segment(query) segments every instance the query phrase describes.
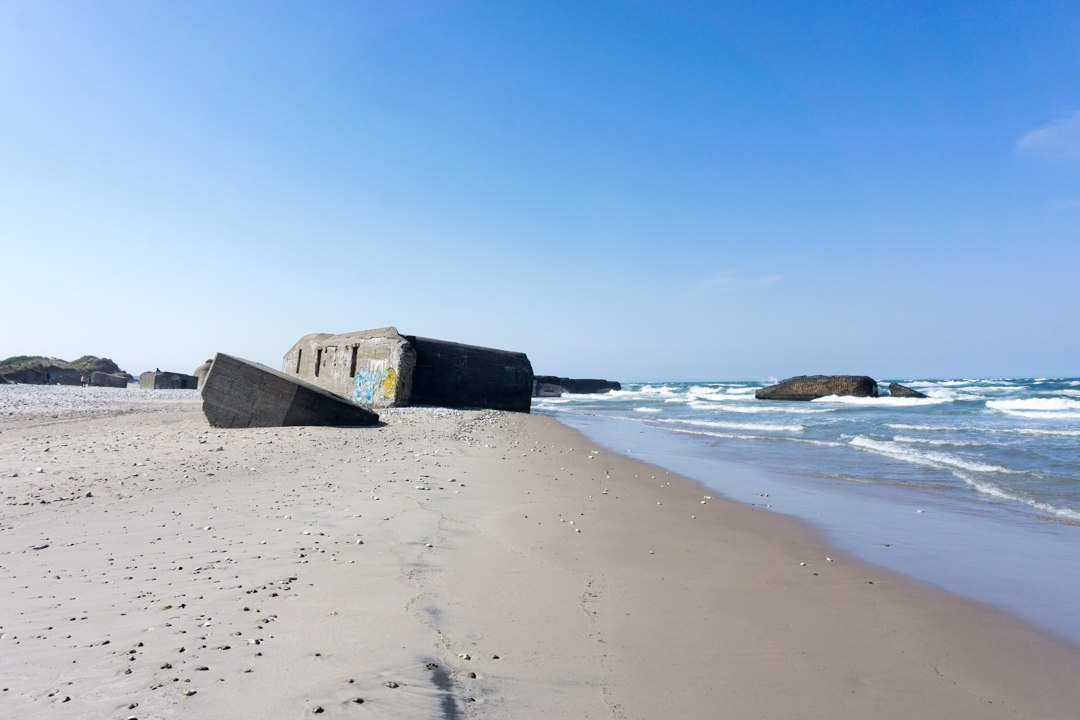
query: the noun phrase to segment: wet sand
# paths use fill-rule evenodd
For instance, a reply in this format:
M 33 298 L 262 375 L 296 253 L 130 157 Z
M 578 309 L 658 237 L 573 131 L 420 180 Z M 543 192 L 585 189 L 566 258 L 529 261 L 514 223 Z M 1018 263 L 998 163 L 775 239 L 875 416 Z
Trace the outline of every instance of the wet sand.
M 678 717 L 922 718 L 1075 717 L 1080 711 L 1080 650 L 1003 612 L 946 594 L 832 550 L 799 521 L 715 497 L 697 483 L 616 454 L 595 453 L 583 436 L 548 417 L 418 408 L 387 412 L 379 429 L 289 428 L 221 431 L 207 426 L 194 393 L 162 393 L 136 402 L 103 404 L 92 396 L 0 414 L 0 474 L 5 502 L 0 513 L 0 715 L 7 717 L 309 717 L 478 717 L 655 718 Z

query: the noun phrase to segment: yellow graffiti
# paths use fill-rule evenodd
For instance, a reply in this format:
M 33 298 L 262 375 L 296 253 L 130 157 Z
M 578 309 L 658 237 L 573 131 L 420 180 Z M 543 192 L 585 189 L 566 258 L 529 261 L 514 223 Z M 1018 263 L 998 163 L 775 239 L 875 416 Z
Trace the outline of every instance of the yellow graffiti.
M 396 382 L 396 374 L 394 368 L 389 368 L 386 372 L 383 382 L 384 397 L 390 398 L 394 393 Z

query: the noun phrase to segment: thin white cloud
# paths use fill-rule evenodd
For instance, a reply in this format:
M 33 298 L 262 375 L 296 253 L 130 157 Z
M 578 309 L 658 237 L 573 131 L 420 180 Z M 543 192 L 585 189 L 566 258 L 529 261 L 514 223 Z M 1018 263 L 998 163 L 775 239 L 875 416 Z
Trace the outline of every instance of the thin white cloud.
M 692 290 L 699 291 L 707 290 L 734 291 L 757 288 L 777 283 L 784 279 L 782 275 L 749 276 L 740 271 L 725 271 L 708 277 L 693 286 Z
M 1057 119 L 1042 127 L 1028 133 L 1019 140 L 1015 149 L 1017 154 L 1057 161 L 1080 162 L 1080 111 L 1070 116 Z

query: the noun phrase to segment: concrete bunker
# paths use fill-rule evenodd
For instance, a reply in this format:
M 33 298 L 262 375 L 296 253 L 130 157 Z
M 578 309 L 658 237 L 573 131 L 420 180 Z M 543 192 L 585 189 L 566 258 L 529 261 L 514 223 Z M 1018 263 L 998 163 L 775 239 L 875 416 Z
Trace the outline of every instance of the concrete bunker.
M 342 396 L 363 407 L 399 407 L 411 405 L 429 405 L 460 408 L 475 407 L 529 412 L 533 385 L 532 366 L 525 354 L 400 334 L 395 327 L 340 334 L 310 334 L 300 339 L 284 356 L 282 372 Z
M 139 378 L 139 389 L 198 389 L 198 377 L 181 373 L 157 371 L 149 371 L 141 374 Z

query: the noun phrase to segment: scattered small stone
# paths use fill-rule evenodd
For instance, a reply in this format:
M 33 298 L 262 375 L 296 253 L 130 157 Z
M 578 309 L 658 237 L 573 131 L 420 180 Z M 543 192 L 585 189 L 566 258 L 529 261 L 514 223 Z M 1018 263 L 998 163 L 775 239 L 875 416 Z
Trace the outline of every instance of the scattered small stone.
M 356 704 L 363 704 L 365 699 L 358 697 L 351 699 L 351 703 L 352 702 Z
M 197 691 L 193 689 L 188 689 L 190 690 L 185 691 L 184 695 L 189 697 L 195 695 Z
M 196 671 L 207 671 L 210 669 L 206 666 L 201 666 L 196 668 Z
M 320 706 L 316 706 L 312 711 L 313 714 L 320 714 L 324 712 L 324 709 Z
M 467 654 L 459 654 L 458 657 L 465 660 L 469 660 L 472 658 Z
M 474 672 L 469 672 L 468 675 L 469 678 L 476 678 L 476 673 Z
M 391 681 L 389 681 L 385 683 L 386 687 L 391 688 L 397 688 L 399 687 L 398 683 Z

